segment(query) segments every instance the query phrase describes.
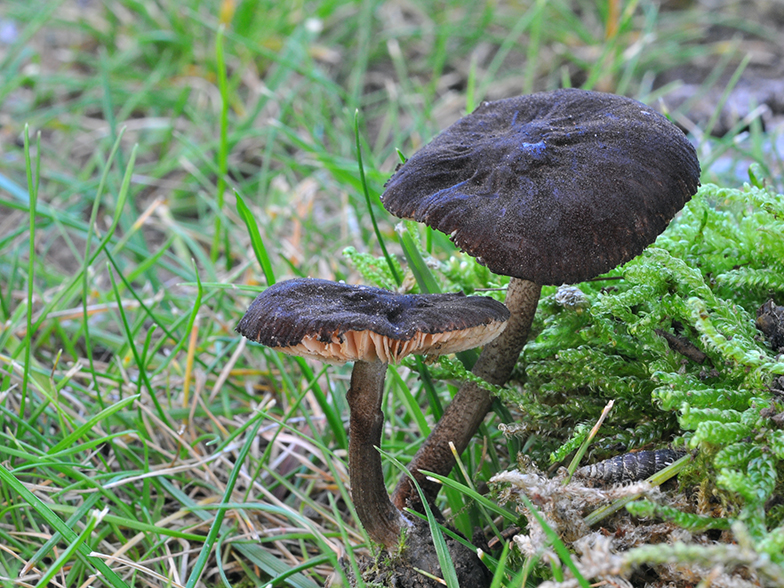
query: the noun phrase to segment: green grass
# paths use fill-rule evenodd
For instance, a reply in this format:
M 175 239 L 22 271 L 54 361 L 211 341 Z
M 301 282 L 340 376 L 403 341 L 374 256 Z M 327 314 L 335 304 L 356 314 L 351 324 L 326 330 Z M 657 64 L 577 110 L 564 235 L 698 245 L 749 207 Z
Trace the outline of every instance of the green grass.
M 563 1 L 517 3 L 458 1 L 443 3 L 305 1 L 134 0 L 87 2 L 5 1 L 0 18 L 16 27 L 16 37 L 0 45 L 0 534 L 0 581 L 8 585 L 82 585 L 95 573 L 112 586 L 167 584 L 317 586 L 337 568 L 340 554 L 369 547 L 346 492 L 346 369 L 297 360 L 242 341 L 232 330 L 256 292 L 276 279 L 305 276 L 395 285 L 394 273 L 419 288 L 502 286 L 504 281 L 457 255 L 447 237 L 411 226 L 403 239 L 377 197 L 398 161 L 482 100 L 570 85 L 623 93 L 654 104 L 675 86 L 653 87 L 656 74 L 706 59 L 716 65 L 702 88 L 725 87 L 727 74 L 744 73 L 744 48 L 707 39 L 708 27 L 721 25 L 751 38 L 776 39 L 776 30 L 692 7 L 666 12 L 650 1 L 626 2 L 614 18 L 611 1 Z M 445 378 L 461 377 L 459 365 L 427 366 L 432 378 L 417 377 L 424 367 L 416 363 L 393 369 L 388 380 L 386 453 L 406 464 L 455 389 Z M 475 525 L 487 526 L 488 510 L 467 491 L 513 463 L 516 450 L 534 451 L 541 439 L 507 440 L 498 433 L 496 417 L 465 456 L 440 505 L 469 538 Z M 757 117 L 727 135 L 698 143 L 704 180 L 735 186 L 734 165 L 752 162 L 773 187 L 782 190 L 782 161 Z M 495 585 L 533 584 L 558 572 L 499 550 L 490 557 L 504 559 Z M 445 263 L 432 276 L 421 259 L 431 253 Z M 393 485 L 400 473 L 388 462 L 386 480 Z M 675 110 L 673 120 L 688 118 L 688 110 Z M 380 263 L 384 244 L 393 262 Z

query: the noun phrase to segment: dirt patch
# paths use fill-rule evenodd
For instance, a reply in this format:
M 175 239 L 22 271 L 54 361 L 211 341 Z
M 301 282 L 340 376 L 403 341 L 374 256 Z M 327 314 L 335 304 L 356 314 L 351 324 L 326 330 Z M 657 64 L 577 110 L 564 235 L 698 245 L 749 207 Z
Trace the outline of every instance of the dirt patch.
M 443 583 L 429 577 L 424 572 L 438 578 L 443 577 L 428 525 L 424 522 L 418 520 L 408 533 L 403 550 L 396 556 L 383 551 L 377 560 L 367 557 L 359 561 L 361 575 L 364 583 L 399 588 L 443 588 Z M 468 548 L 458 541 L 450 537 L 445 537 L 448 550 L 453 562 L 459 585 L 474 588 L 487 588 L 492 580 L 492 574 L 481 561 L 474 550 Z M 357 585 L 356 579 L 348 566 L 343 566 L 352 588 Z

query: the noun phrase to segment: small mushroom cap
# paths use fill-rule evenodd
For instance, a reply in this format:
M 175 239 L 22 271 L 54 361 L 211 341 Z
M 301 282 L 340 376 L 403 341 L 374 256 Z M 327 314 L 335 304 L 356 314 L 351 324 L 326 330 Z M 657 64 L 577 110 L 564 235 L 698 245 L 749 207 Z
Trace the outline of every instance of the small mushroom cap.
M 286 353 L 337 363 L 356 360 L 394 362 L 409 354 L 442 355 L 480 346 L 496 337 L 504 329 L 509 312 L 504 305 L 490 298 L 457 294 L 398 294 L 378 288 L 350 285 L 317 279 L 293 279 L 270 286 L 254 300 L 236 328 L 237 332 L 249 339 Z
M 656 111 L 633 99 L 571 88 L 482 103 L 473 113 L 457 121 L 401 166 L 388 182 L 381 198 L 386 209 L 396 216 L 422 222 L 451 236 L 454 243 L 494 272 L 545 284 L 575 283 L 599 275 L 636 256 L 658 236 L 699 187 L 700 166 L 694 149 L 681 130 Z

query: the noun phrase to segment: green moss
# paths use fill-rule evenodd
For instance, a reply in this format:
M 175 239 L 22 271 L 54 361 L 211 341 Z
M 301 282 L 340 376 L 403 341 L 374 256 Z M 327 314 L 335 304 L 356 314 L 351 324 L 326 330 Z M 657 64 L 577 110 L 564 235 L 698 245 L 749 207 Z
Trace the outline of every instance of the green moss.
M 342 252 L 349 262 L 363 277 L 367 283 L 383 288 L 394 290 L 398 287 L 384 257 L 375 257 L 367 253 L 358 252 L 354 247 L 347 247 Z M 393 262 L 399 275 L 403 275 L 403 271 L 397 260 L 393 257 Z
M 616 402 L 591 449 L 594 458 L 602 458 L 638 447 L 674 444 L 698 450 L 700 468 L 695 467 L 685 479 L 718 491 L 726 519 L 681 512 L 677 508 L 644 504 L 634 507 L 637 514 L 660 515 L 688 529 L 705 528 L 729 529 L 735 521 L 741 523 L 754 550 L 782 563 L 782 515 L 770 499 L 782 493 L 784 434 L 775 418 L 784 408 L 769 388 L 774 377 L 784 373 L 784 362 L 755 325 L 756 311 L 768 298 L 784 304 L 784 196 L 750 184 L 735 190 L 706 185 L 654 246 L 613 273 L 623 278 L 578 285 L 590 305 L 577 309 L 559 305 L 553 292 L 544 297 L 539 309 L 542 330 L 523 352 L 526 377 L 521 391 L 506 390 L 505 400 L 514 402 L 527 414 L 528 432 L 545 440 L 529 444 L 542 452 L 531 457 L 544 463 L 546 450 L 557 451 L 562 458 L 568 454 L 559 450 L 597 419 L 608 399 Z M 666 336 L 683 344 L 671 348 Z

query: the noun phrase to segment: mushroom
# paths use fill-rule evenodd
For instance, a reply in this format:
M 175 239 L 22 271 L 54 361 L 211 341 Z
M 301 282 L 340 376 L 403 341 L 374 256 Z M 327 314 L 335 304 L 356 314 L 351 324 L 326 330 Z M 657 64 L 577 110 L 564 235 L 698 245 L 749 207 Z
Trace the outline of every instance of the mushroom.
M 336 363 L 354 362 L 347 399 L 350 411 L 349 467 L 352 497 L 359 518 L 371 539 L 390 549 L 399 545 L 401 530 L 410 523 L 390 501 L 384 483 L 380 456 L 375 447 L 380 445 L 383 422 L 382 404 L 384 380 L 388 363 L 397 362 L 408 354 L 443 355 L 479 346 L 494 338 L 504 329 L 509 313 L 504 305 L 489 298 L 458 294 L 406 295 L 371 287 L 355 286 L 318 279 L 293 279 L 270 286 L 254 300 L 235 330 L 245 337 L 285 353 Z
M 395 171 L 380 199 L 386 209 L 398 217 L 420 221 L 449 235 L 453 243 L 496 273 L 512 277 L 505 302 L 512 313 L 504 334 L 485 347 L 472 371 L 492 384 L 503 385 L 507 381 L 529 334 L 542 286 L 581 282 L 606 272 L 636 256 L 658 236 L 699 187 L 700 166 L 694 149 L 681 130 L 653 109 L 637 101 L 620 96 L 574 89 L 561 89 L 486 103 L 445 130 Z M 448 474 L 455 462 L 448 444 L 453 441 L 459 454 L 466 448 L 492 404 L 491 394 L 473 383 L 464 384 L 408 468 L 432 497 L 439 487 L 426 481 L 418 469 Z M 399 509 L 414 497 L 412 484 L 403 478 L 392 496 Z

